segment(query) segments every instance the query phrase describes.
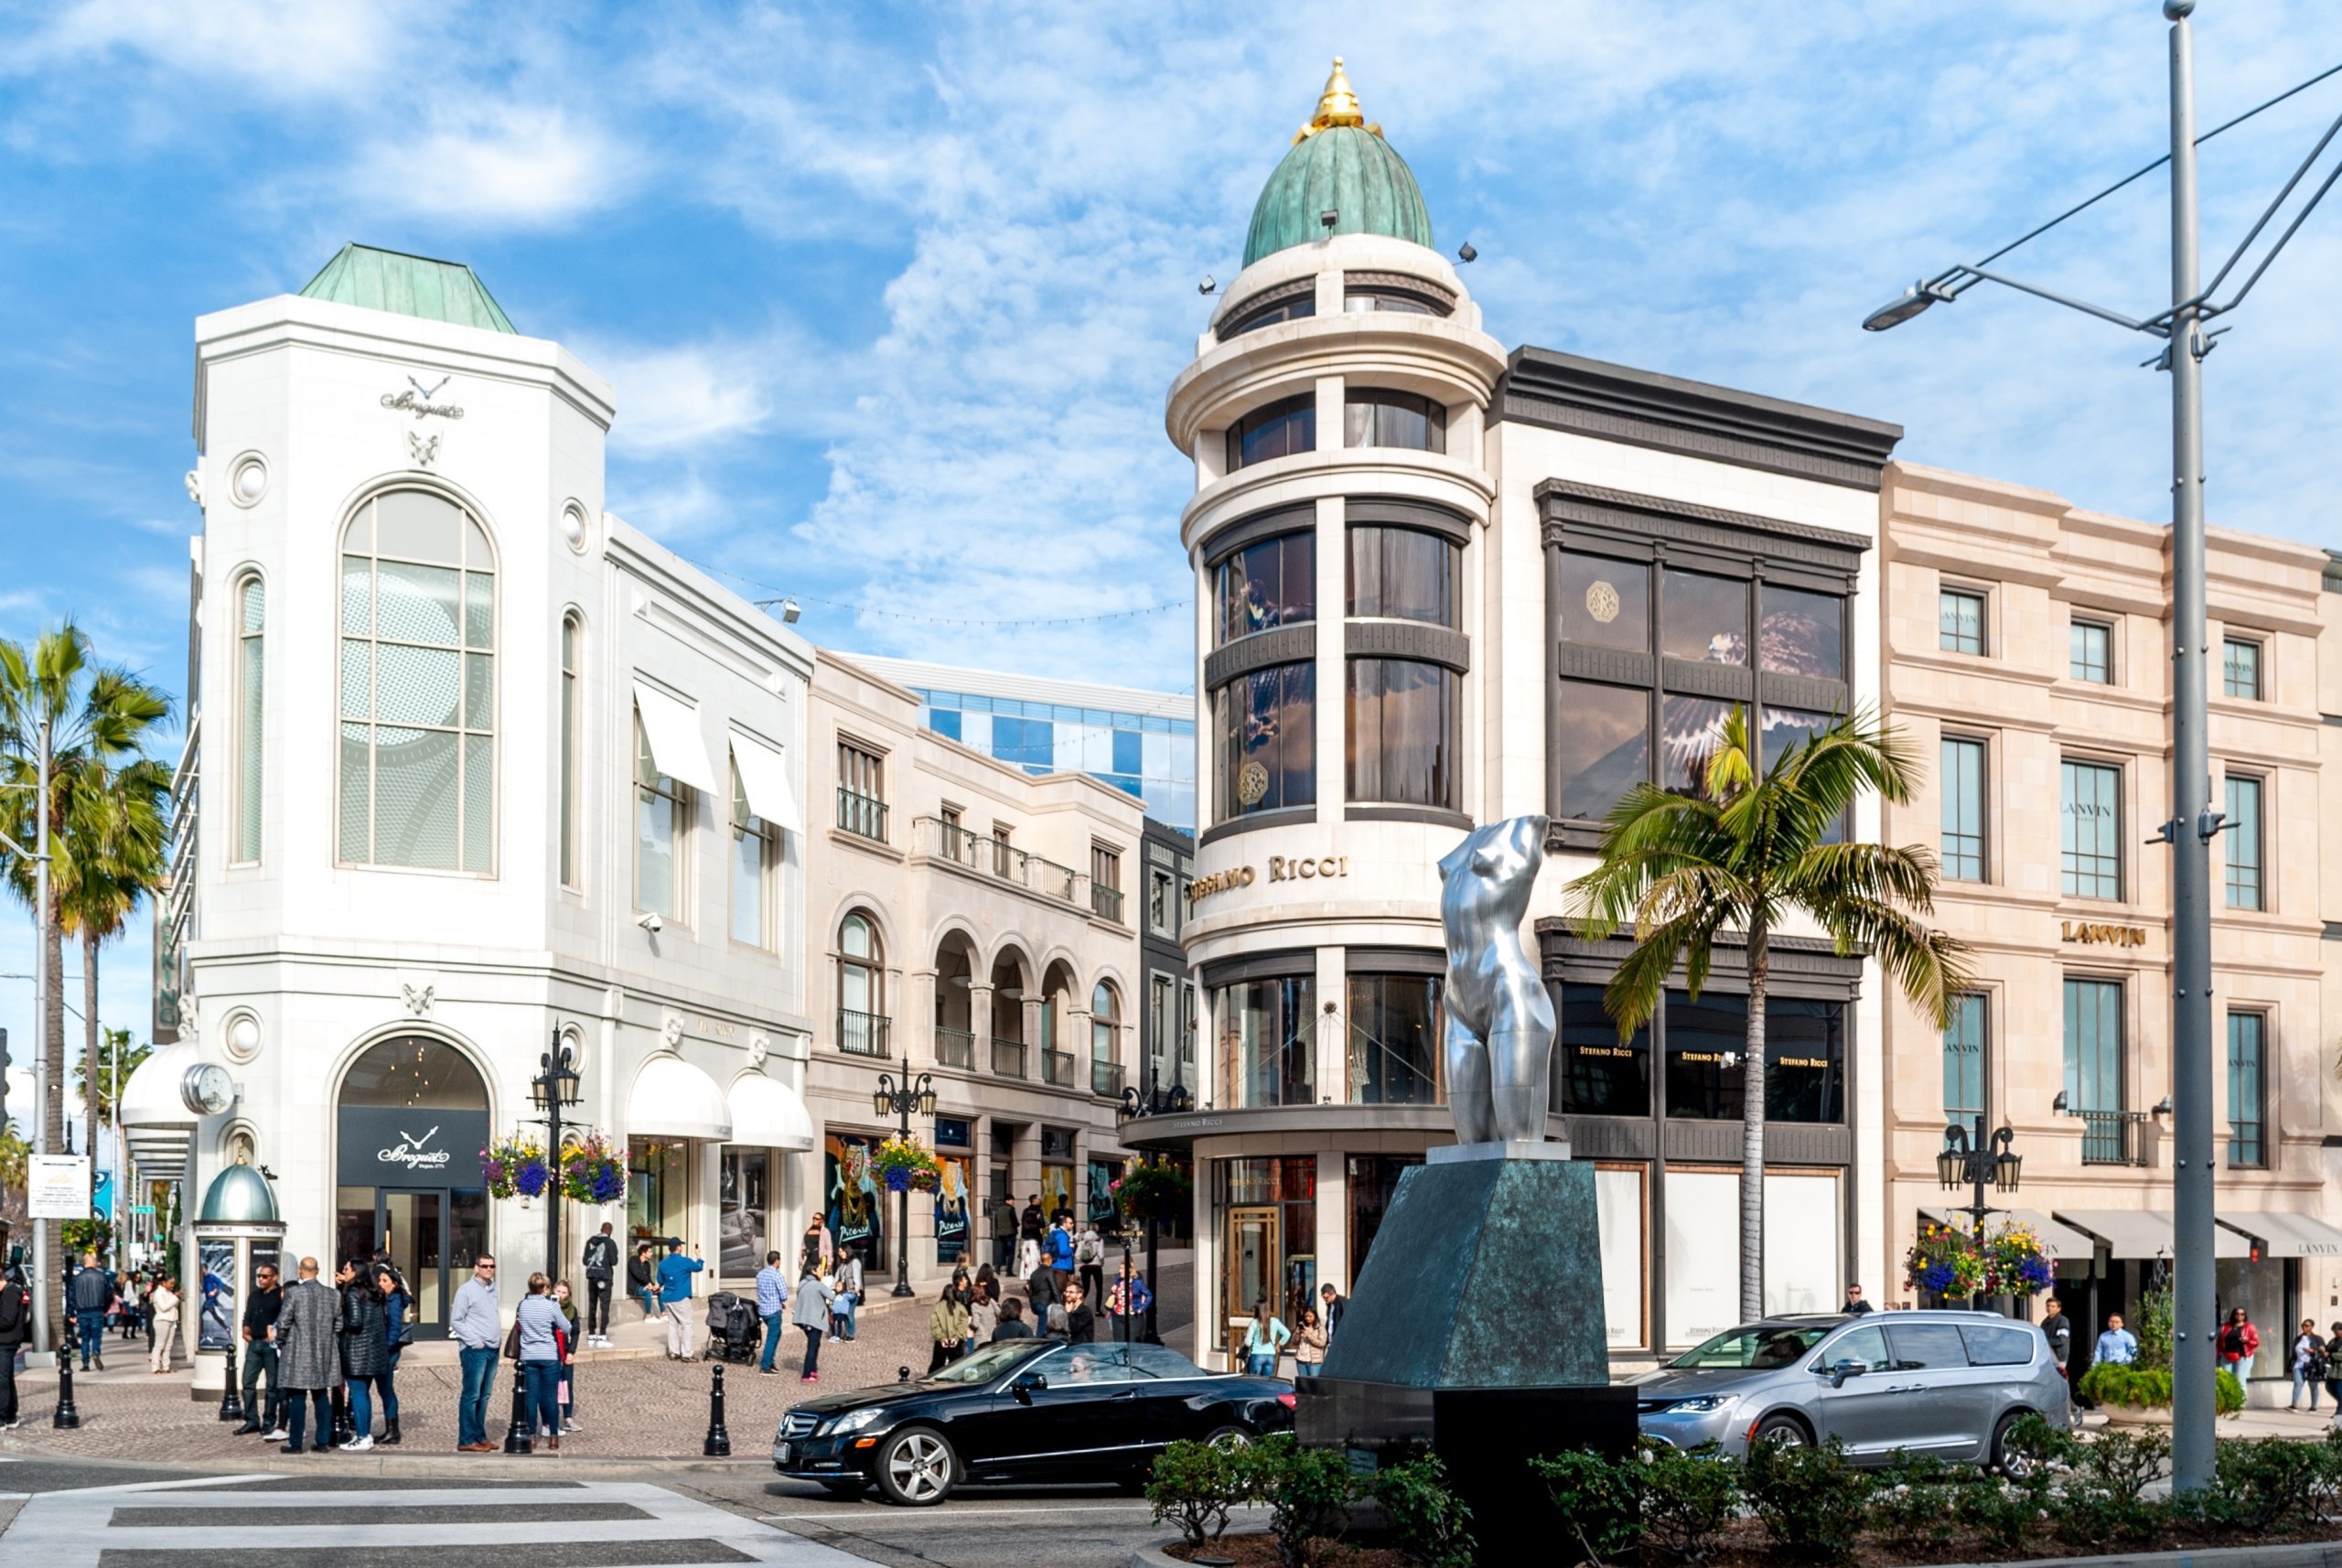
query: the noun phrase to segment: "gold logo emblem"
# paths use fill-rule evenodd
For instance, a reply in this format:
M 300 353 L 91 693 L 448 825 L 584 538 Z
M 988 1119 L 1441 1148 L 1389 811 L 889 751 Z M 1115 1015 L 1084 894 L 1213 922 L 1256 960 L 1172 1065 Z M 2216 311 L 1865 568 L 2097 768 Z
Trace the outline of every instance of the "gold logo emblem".
M 1615 587 L 1608 581 L 1597 580 L 1589 586 L 1585 595 L 1586 609 L 1596 622 L 1606 625 L 1616 618 L 1621 607 L 1619 596 Z
M 1248 808 L 1257 805 L 1265 796 L 1268 791 L 1270 780 L 1266 768 L 1258 761 L 1247 761 L 1241 768 L 1237 783 L 1237 791 L 1241 804 Z

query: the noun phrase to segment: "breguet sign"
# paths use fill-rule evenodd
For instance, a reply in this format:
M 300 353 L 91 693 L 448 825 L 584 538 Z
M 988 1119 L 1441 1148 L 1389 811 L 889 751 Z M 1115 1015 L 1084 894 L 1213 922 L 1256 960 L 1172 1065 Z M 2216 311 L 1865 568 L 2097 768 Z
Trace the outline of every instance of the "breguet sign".
M 1265 878 L 1267 882 L 1303 881 L 1348 876 L 1348 856 L 1330 855 L 1299 858 L 1271 854 L 1265 863 Z M 1262 868 L 1246 864 L 1197 878 L 1190 884 L 1188 895 L 1191 908 L 1209 897 L 1236 888 L 1252 886 L 1261 880 Z
M 338 1114 L 338 1185 L 352 1187 L 475 1187 L 480 1186 L 479 1153 L 489 1140 L 488 1116 L 484 1112 L 424 1108 L 408 1109 L 344 1106 Z

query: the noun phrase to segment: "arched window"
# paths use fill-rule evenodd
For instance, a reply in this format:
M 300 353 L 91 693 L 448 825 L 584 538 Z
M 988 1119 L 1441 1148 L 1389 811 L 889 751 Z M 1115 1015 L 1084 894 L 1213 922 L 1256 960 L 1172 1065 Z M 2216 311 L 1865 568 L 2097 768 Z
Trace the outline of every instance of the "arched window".
M 261 860 L 263 814 L 263 681 L 264 585 L 257 575 L 246 575 L 235 586 L 237 639 L 235 669 L 234 767 L 235 825 L 232 861 L 253 864 Z
M 1093 1093 L 1115 1097 L 1123 1091 L 1123 1070 L 1117 1041 L 1119 1019 L 1117 996 L 1113 986 L 1102 981 L 1094 987 L 1090 1006 L 1092 1060 L 1091 1074 Z
M 579 792 L 582 772 L 579 747 L 581 736 L 582 628 L 576 614 L 564 615 L 561 628 L 559 858 L 561 885 L 571 888 L 582 886 L 578 865 Z
M 1445 406 L 1431 399 L 1388 389 L 1357 388 L 1345 392 L 1345 446 L 1350 447 L 1393 447 L 1445 453 L 1446 413 Z
M 338 859 L 345 863 L 455 869 L 488 874 L 494 871 L 494 575 L 489 539 L 479 521 L 442 495 L 417 489 L 394 489 L 369 499 L 350 520 L 343 536 L 339 670 Z
M 841 1050 L 858 1055 L 881 1056 L 888 1055 L 884 1002 L 883 947 L 874 923 L 865 915 L 857 911 L 845 916 L 840 929 L 840 960 L 838 1041 Z

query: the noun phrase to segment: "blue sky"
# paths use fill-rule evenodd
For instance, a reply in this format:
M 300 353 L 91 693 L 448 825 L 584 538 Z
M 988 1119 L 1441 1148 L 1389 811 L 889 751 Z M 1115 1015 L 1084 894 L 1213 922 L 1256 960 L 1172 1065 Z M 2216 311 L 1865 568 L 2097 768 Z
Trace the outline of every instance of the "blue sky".
M 1162 435 L 1162 396 L 1208 315 L 1196 280 L 1235 274 L 1251 203 L 1340 52 L 1365 104 L 1419 176 L 1444 251 L 1470 239 L 1480 258 L 1465 274 L 1496 335 L 1899 421 L 1908 458 L 2047 486 L 2092 508 L 2157 519 L 2167 513 L 2166 391 L 2140 338 L 2011 295 L 1984 292 L 1880 338 L 1856 323 L 1914 277 L 1988 250 L 2165 149 L 2165 31 L 2152 0 L 1960 5 L 1816 3 L 1180 5 L 483 6 L 114 0 L 0 7 L 0 634 L 23 639 L 72 613 L 112 657 L 182 685 L 192 317 L 298 286 L 347 239 L 471 262 L 523 332 L 563 339 L 618 385 L 610 505 L 689 557 L 805 599 L 804 630 L 828 645 L 1180 690 L 1189 682 L 1188 581 L 1175 532 L 1190 472 Z M 2212 521 L 2329 542 L 2334 365 L 2342 361 L 2342 311 L 2318 284 L 2342 272 L 2342 203 L 2314 219 L 2207 364 Z M 2204 0 L 2197 72 L 2207 126 L 2342 59 L 2342 8 L 2298 0 Z M 2009 261 L 2023 274 L 2143 314 L 2165 295 L 2165 186 L 2157 176 Z M 2340 77 L 2208 147 L 2203 174 L 2208 251 L 2238 235 L 2342 102 Z M 110 957 L 103 1013 L 144 1027 L 144 940 Z M 1101 626 L 946 627 L 887 616 L 1055 618 L 1167 607 Z M 0 979 L 0 1022 L 27 1038 L 29 986 Z M 0 919 L 0 972 L 27 969 L 25 924 Z

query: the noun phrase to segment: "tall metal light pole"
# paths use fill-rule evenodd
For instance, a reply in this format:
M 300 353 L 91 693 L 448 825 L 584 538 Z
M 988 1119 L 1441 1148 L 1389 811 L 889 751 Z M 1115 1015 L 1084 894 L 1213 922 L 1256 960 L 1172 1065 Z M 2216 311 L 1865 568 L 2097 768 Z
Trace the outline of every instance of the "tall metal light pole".
M 580 1075 L 576 1069 L 574 1049 L 564 1038 L 560 1025 L 553 1025 L 550 1049 L 541 1058 L 541 1074 L 532 1080 L 532 1096 L 549 1125 L 547 1156 L 552 1172 L 547 1192 L 547 1273 L 557 1277 L 561 1273 L 561 1217 L 563 1203 L 561 1153 L 563 1126 L 562 1111 L 580 1103 Z
M 2342 174 L 2342 163 L 2326 176 L 2229 301 L 2210 299 L 2342 129 L 2342 116 L 2331 124 L 2206 287 L 2199 284 L 2196 146 L 2335 72 L 2322 73 L 2199 136 L 2195 132 L 2191 16 L 2196 0 L 2163 0 L 2169 31 L 2170 153 L 1972 264 L 1959 264 L 1918 284 L 1864 319 L 1865 329 L 1885 331 L 1984 281 L 1999 284 L 2165 340 L 2154 365 L 2173 375 L 2173 750 L 2171 813 L 2154 839 L 2171 847 L 2173 887 L 2174 1486 L 2176 1492 L 2200 1491 L 2213 1483 L 2217 1394 L 2214 1383 L 2215 1281 L 2209 845 L 2225 822 L 2211 799 L 2207 727 L 2207 623 L 2201 361 L 2212 346 L 2203 324 L 2238 306 Z M 2168 161 L 2171 165 L 2171 307 L 2143 321 L 1987 269 L 1986 265 Z
M 880 1117 L 894 1113 L 899 1117 L 899 1134 L 908 1142 L 911 1132 L 909 1119 L 913 1110 L 930 1117 L 936 1110 L 937 1097 L 930 1074 L 921 1073 L 914 1084 L 906 1073 L 904 1084 L 897 1088 L 891 1074 L 882 1072 L 873 1094 L 874 1109 Z M 909 1246 L 909 1187 L 906 1186 L 898 1195 L 898 1223 L 897 1243 L 897 1283 L 891 1294 L 896 1297 L 908 1297 L 915 1294 L 908 1281 L 908 1260 Z

